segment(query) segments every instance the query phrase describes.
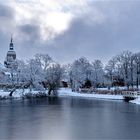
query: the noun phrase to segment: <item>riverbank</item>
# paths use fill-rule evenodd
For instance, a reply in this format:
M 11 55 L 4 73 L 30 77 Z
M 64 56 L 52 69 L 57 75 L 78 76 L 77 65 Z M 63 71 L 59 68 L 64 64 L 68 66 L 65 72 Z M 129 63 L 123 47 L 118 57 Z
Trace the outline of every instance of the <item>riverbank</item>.
M 61 96 L 67 96 L 76 97 L 91 98 L 107 99 L 114 100 L 123 100 L 123 96 L 121 95 L 117 95 L 103 94 L 89 93 L 84 93 L 72 92 L 71 89 L 67 88 L 61 88 L 58 92 L 60 97 Z
M 132 103 L 140 105 L 140 97 L 137 98 L 137 99 L 130 101 Z
M 30 91 L 30 89 L 23 89 L 25 90 L 21 89 L 18 89 L 13 92 L 12 97 L 9 96 L 10 92 L 11 91 L 6 91 L 0 90 L 0 97 L 1 101 L 2 99 L 17 98 L 24 98 L 39 97 L 43 97 L 48 95 L 47 92 L 48 91 L 43 90 L 45 91 L 36 91 L 34 90 Z
M 61 97 L 65 96 L 70 97 L 75 97 L 90 98 L 106 99 L 111 100 L 124 100 L 123 95 L 119 94 L 121 95 L 117 95 L 113 94 L 115 95 L 109 93 L 107 94 L 99 94 L 95 92 L 96 93 L 84 93 L 72 92 L 70 88 L 62 88 L 58 90 L 58 96 Z M 33 91 L 35 90 L 30 91 L 29 89 L 23 89 L 25 90 L 19 89 L 18 89 L 13 93 L 12 98 L 27 98 L 38 97 L 43 97 L 48 96 L 48 92 L 47 90 L 45 91 Z M 10 92 L 6 91 L 0 90 L 0 99 L 6 99 L 11 98 L 9 95 Z M 137 99 L 132 101 L 131 102 L 131 103 L 140 104 L 140 98 Z

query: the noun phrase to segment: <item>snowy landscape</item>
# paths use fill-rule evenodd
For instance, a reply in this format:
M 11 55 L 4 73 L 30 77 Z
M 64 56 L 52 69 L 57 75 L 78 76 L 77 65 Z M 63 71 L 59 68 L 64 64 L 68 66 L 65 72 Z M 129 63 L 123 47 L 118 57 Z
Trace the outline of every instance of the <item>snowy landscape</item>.
M 111 140 L 116 139 L 120 140 L 127 139 L 140 139 L 140 120 L 140 48 L 140 1 L 136 0 L 63 0 L 4 0 L 0 2 L 0 116 L 0 140 L 104 140 Z
M 139 80 L 140 72 L 140 53 L 133 53 L 129 51 L 125 51 L 120 54 L 115 56 L 104 66 L 101 60 L 96 60 L 91 62 L 84 57 L 82 57 L 76 60 L 71 64 L 67 64 L 63 65 L 57 63 L 47 54 L 37 54 L 31 59 L 26 62 L 16 59 L 16 54 L 14 50 L 13 40 L 11 38 L 11 41 L 7 55 L 7 56 L 3 66 L 1 63 L 0 72 L 1 77 L 0 81 L 0 85 L 1 89 L 0 94 L 1 99 L 5 99 L 17 97 L 25 98 L 30 96 L 33 97 L 44 97 L 53 95 L 62 96 L 62 95 L 69 96 L 84 97 L 104 99 L 119 100 L 123 100 L 127 94 L 134 94 L 134 101 L 130 101 L 133 103 L 140 104 L 139 101 L 140 96 L 139 92 L 139 88 L 140 78 Z
M 39 95 L 45 97 L 53 94 L 53 95 L 57 94 L 59 96 L 63 95 L 70 96 L 97 98 L 105 99 L 120 100 L 124 99 L 124 92 L 128 92 L 133 94 L 137 93 L 137 96 L 133 99 L 135 99 L 132 103 L 140 104 L 139 101 L 139 88 L 140 78 L 139 80 L 140 72 L 140 53 L 133 53 L 129 51 L 122 52 L 121 54 L 115 56 L 104 66 L 101 60 L 96 60 L 91 62 L 84 57 L 82 57 L 76 60 L 71 64 L 67 64 L 63 65 L 57 63 L 47 54 L 36 54 L 33 59 L 31 59 L 26 62 L 14 58 L 15 53 L 14 49 L 13 40 L 11 39 L 10 47 L 8 52 L 7 57 L 4 63 L 6 65 L 1 65 L 0 69 L 1 73 L 0 85 L 1 89 L 0 94 L 1 99 L 6 99 L 16 97 L 25 97 L 30 95 L 34 97 L 39 96 Z

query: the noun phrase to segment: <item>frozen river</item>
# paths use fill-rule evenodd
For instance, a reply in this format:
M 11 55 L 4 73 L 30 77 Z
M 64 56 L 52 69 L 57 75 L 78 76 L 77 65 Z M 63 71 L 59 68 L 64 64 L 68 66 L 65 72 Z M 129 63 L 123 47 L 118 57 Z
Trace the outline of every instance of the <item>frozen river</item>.
M 37 140 L 65 140 L 100 139 L 140 139 L 140 106 L 134 104 L 128 103 L 121 101 L 112 101 L 92 99 L 85 99 L 74 97 L 75 98 L 69 97 L 62 97 L 60 98 L 50 98 L 27 100 L 14 100 L 0 101 L 0 139 L 13 140 L 32 140 L 30 139 Z

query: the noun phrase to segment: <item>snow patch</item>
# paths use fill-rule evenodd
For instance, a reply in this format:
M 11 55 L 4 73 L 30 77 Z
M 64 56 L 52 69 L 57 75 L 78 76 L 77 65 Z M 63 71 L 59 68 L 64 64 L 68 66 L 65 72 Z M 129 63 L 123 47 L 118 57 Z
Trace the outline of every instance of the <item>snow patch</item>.
M 132 101 L 129 102 L 140 105 L 140 97 L 138 97 L 138 98 Z
M 78 97 L 93 98 L 105 99 L 116 100 L 123 100 L 123 96 L 121 95 L 117 95 L 103 94 L 89 93 L 84 93 L 72 92 L 71 89 L 67 88 L 63 88 L 58 91 L 59 92 L 59 96 L 67 96 Z

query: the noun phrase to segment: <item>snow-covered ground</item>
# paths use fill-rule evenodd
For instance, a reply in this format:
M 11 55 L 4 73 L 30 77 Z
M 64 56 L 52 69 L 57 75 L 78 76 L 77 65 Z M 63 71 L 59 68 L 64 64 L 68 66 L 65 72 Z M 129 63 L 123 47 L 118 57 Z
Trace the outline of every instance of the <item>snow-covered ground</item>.
M 18 90 L 14 91 L 12 97 L 17 98 L 23 97 L 23 95 L 25 95 L 29 93 L 33 94 L 37 94 L 41 91 L 30 91 L 30 89 L 26 89 L 22 90 L 23 89 L 16 89 Z M 3 97 L 1 98 L 5 97 L 9 97 L 10 92 L 6 91 L 0 90 L 0 97 Z M 42 91 L 42 93 L 46 93 L 47 95 L 47 91 Z
M 130 101 L 132 103 L 140 105 L 140 97 L 137 98 L 137 99 Z
M 118 95 L 104 94 L 88 93 L 84 93 L 72 92 L 70 88 L 62 88 L 58 90 L 58 96 L 61 97 L 65 97 L 63 96 L 70 97 L 75 97 L 90 98 L 106 99 L 113 100 L 123 100 L 123 96 L 122 95 Z M 34 95 L 39 94 L 37 93 L 41 92 L 41 91 L 34 91 L 30 92 L 30 90 L 29 89 L 25 89 L 24 91 L 21 89 L 17 89 L 13 94 L 12 96 L 16 98 L 24 97 L 22 96 L 25 95 L 29 93 L 31 93 Z M 11 92 L 0 90 L 0 97 L 9 97 L 9 93 Z M 130 101 L 131 103 L 140 104 L 140 97 L 132 101 Z M 47 96 L 47 91 L 42 91 L 42 92 L 43 94 L 44 92 Z
M 72 92 L 70 88 L 62 88 L 58 90 L 58 96 L 61 97 L 75 97 L 90 98 L 106 99 L 111 100 L 123 100 L 123 96 L 121 95 L 116 95 L 104 94 L 88 93 L 84 93 Z M 22 89 L 18 89 L 13 93 L 12 97 L 17 98 L 23 97 L 23 95 L 29 94 L 27 93 L 32 93 L 32 95 L 36 95 L 40 92 L 42 92 L 40 91 L 34 91 L 30 92 L 30 90 L 29 89 L 25 89 L 24 92 Z M 0 97 L 9 97 L 9 93 L 11 92 L 0 90 Z M 137 98 L 137 99 L 130 101 L 131 103 L 138 104 L 140 105 L 140 97 Z M 45 93 L 47 96 L 47 91 L 42 91 L 43 92 L 41 93 Z
M 115 100 L 123 100 L 123 96 L 121 95 L 117 95 L 103 94 L 97 94 L 91 93 L 93 94 L 89 93 L 82 93 L 72 92 L 71 89 L 66 88 L 62 88 L 57 92 L 59 92 L 59 96 L 68 96 L 77 97 L 92 98 L 106 99 Z
M 10 93 L 2 90 L 0 90 L 0 96 L 2 97 L 10 95 L 8 94 Z
M 62 88 L 58 90 L 58 96 L 62 97 L 63 96 L 79 97 L 88 98 L 95 98 L 104 99 L 119 100 L 123 100 L 123 96 L 121 95 L 117 95 L 103 94 L 83 93 L 72 92 L 71 89 L 67 88 Z M 40 92 L 38 91 L 32 91 L 31 93 L 29 89 L 25 89 L 24 91 L 21 89 L 16 90 L 13 94 L 13 97 L 18 98 L 18 97 L 22 97 L 24 95 L 29 94 L 27 93 L 37 94 Z M 0 91 L 0 96 L 3 97 L 8 97 L 10 92 L 5 91 L 1 90 Z M 43 94 L 45 92 L 47 95 L 47 91 L 42 91 Z

